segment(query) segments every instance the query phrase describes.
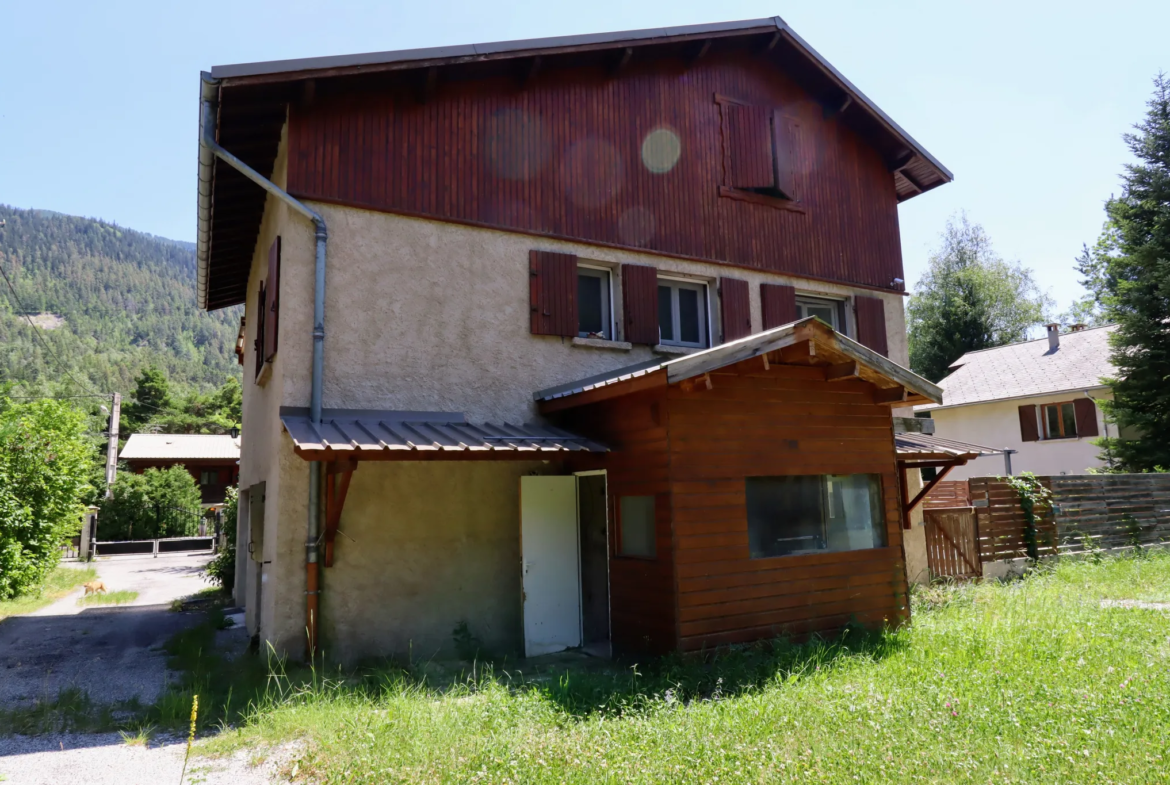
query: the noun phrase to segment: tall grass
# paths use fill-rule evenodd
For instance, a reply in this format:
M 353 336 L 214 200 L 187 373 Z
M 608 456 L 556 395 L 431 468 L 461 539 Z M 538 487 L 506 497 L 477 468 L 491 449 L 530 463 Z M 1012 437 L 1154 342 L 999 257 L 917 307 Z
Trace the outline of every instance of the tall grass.
M 81 584 L 96 579 L 98 573 L 92 568 L 72 568 L 58 566 L 48 573 L 43 584 L 33 591 L 11 600 L 0 601 L 0 620 L 10 616 L 30 613 L 48 605 L 64 596 Z
M 360 682 L 314 678 L 301 682 L 276 673 L 241 725 L 210 742 L 207 752 L 301 740 L 305 745 L 293 764 L 302 778 L 329 783 L 419 782 L 630 783 L 671 782 L 1004 782 L 1166 782 L 1170 717 L 1170 614 L 1155 610 L 1101 607 L 1101 599 L 1170 600 L 1170 555 L 1155 555 L 1062 563 L 1014 583 L 937 587 L 916 594 L 912 626 L 873 635 L 854 630 L 837 640 L 771 644 L 700 658 L 670 658 L 597 672 L 568 669 L 552 675 L 479 668 L 453 685 L 435 685 L 398 669 L 369 674 Z

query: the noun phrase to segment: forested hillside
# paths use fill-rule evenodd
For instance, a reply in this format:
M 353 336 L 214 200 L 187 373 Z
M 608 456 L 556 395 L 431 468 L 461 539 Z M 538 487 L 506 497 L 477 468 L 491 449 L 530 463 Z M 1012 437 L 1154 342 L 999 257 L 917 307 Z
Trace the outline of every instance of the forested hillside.
M 20 302 L 41 327 L 32 327 L 19 309 L 6 283 L 0 278 L 0 383 L 13 382 L 17 393 L 79 392 L 61 365 L 93 391 L 130 393 L 139 370 L 148 364 L 163 369 L 175 385 L 207 390 L 222 385 L 228 377 L 240 375 L 233 350 L 240 317 L 239 307 L 208 313 L 196 308 L 194 245 L 176 242 L 91 219 L 38 210 L 22 210 L 0 205 L 0 263 L 15 287 Z M 48 353 L 35 331 L 53 348 Z

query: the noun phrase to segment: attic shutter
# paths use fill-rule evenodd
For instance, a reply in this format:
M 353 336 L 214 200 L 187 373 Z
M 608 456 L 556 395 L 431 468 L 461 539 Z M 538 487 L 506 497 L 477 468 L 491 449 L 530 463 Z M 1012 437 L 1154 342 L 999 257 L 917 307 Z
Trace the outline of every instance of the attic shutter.
M 730 155 L 729 185 L 736 188 L 750 189 L 759 188 L 773 188 L 775 184 L 775 174 L 773 158 L 773 143 L 771 127 L 771 111 L 765 107 L 724 104 L 727 120 L 727 142 Z
M 798 128 L 797 123 L 793 118 L 784 117 L 777 110 L 772 117 L 772 127 L 775 179 L 775 188 L 790 200 L 798 200 L 795 178 Z
M 883 300 L 877 297 L 857 296 L 855 300 L 855 309 L 857 329 L 857 341 L 884 356 L 888 356 L 888 348 Z
M 278 235 L 269 250 L 268 261 L 268 276 L 266 284 L 266 294 L 267 298 L 264 328 L 264 361 L 272 361 L 277 351 L 278 345 L 280 260 L 281 252 L 281 239 Z
M 732 278 L 722 277 L 718 280 L 721 300 L 721 308 L 723 341 L 728 342 L 751 335 L 749 288 L 747 281 Z
M 1096 413 L 1097 408 L 1094 401 L 1088 397 L 1073 399 L 1077 432 L 1077 436 L 1095 436 L 1099 435 Z
M 659 343 L 658 299 L 657 286 L 657 270 L 654 266 L 626 264 L 622 266 L 622 284 L 625 340 L 633 343 L 655 345 Z
M 760 285 L 763 326 L 766 331 L 798 320 L 794 286 L 771 284 L 764 283 Z
M 577 256 L 569 254 L 532 250 L 530 254 L 530 297 L 531 313 L 530 330 L 532 334 L 574 337 L 578 334 L 577 285 Z
M 1022 441 L 1039 441 L 1039 435 L 1035 405 L 1022 405 L 1018 407 L 1021 436 Z

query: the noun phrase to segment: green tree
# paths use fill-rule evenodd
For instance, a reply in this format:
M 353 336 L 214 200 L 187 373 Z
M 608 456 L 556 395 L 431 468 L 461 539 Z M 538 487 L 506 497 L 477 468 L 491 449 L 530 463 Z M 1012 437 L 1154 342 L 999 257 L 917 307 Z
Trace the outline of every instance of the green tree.
M 19 404 L 0 397 L 0 599 L 6 599 L 35 587 L 58 561 L 62 539 L 79 531 L 82 495 L 86 491 L 92 448 L 85 435 L 86 419 L 84 414 L 63 401 L 42 400 Z
M 168 380 L 165 372 L 154 366 L 148 366 L 143 368 L 136 380 L 136 388 L 131 402 L 123 407 L 123 418 L 126 434 L 141 432 L 145 425 L 156 415 L 168 413 L 173 407 Z
M 1101 305 L 1105 317 L 1119 326 L 1111 337 L 1111 357 L 1118 378 L 1104 380 L 1113 387 L 1113 402 L 1104 402 L 1107 415 L 1136 439 L 1104 438 L 1098 441 L 1112 466 L 1123 471 L 1140 472 L 1170 467 L 1170 307 L 1170 79 L 1160 73 L 1154 80 L 1154 89 L 1145 118 L 1123 137 L 1137 161 L 1124 167 L 1121 195 L 1106 202 L 1106 230 L 1092 251 L 1087 250 L 1077 262 L 1086 286 Z
M 232 377 L 217 391 L 207 394 L 192 392 L 171 408 L 162 412 L 156 412 L 144 428 L 153 432 L 183 434 L 226 434 L 234 427 L 238 427 L 241 421 L 242 393 L 239 382 Z
M 911 369 L 932 381 L 938 381 L 949 373 L 949 366 L 966 352 L 994 347 L 1024 340 L 1030 328 L 1042 322 L 1050 301 L 1033 280 L 1031 271 L 1020 264 L 1006 262 L 994 252 L 989 238 L 981 226 L 973 223 L 964 214 L 949 220 L 943 233 L 941 246 L 931 254 L 928 267 L 909 300 L 907 308 L 908 332 Z
M 196 481 L 183 466 L 173 466 L 165 469 L 150 468 L 140 475 L 120 469 L 114 485 L 112 498 L 100 500 L 98 504 L 98 538 L 106 540 L 149 539 L 195 535 L 199 519 L 193 514 L 200 511 L 200 492 Z

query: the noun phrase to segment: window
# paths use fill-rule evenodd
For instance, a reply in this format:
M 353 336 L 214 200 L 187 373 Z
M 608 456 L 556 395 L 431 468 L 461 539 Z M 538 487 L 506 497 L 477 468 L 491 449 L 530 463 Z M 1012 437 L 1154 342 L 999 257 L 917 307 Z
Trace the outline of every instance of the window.
M 578 265 L 577 273 L 578 337 L 609 339 L 613 339 L 610 272 L 605 269 Z
M 215 470 L 202 470 L 200 473 L 200 485 L 213 485 L 218 484 L 219 473 Z
M 658 284 L 658 302 L 659 340 L 660 344 L 700 348 L 706 348 L 708 344 L 707 288 L 705 284 L 659 279 Z
M 836 300 L 810 297 L 797 297 L 797 304 L 798 318 L 817 317 L 832 326 L 834 330 L 844 333 L 844 321 L 842 317 L 842 303 Z
M 1070 402 L 1048 404 L 1041 406 L 1045 439 L 1073 438 L 1078 435 L 1074 403 Z
M 882 547 L 886 544 L 880 475 L 825 475 L 750 477 L 746 479 L 746 495 L 750 556 L 756 558 L 865 549 Z
M 655 497 L 651 495 L 645 496 L 623 496 L 619 498 L 619 508 L 618 512 L 620 539 L 619 555 L 653 559 L 656 555 L 655 530 Z

